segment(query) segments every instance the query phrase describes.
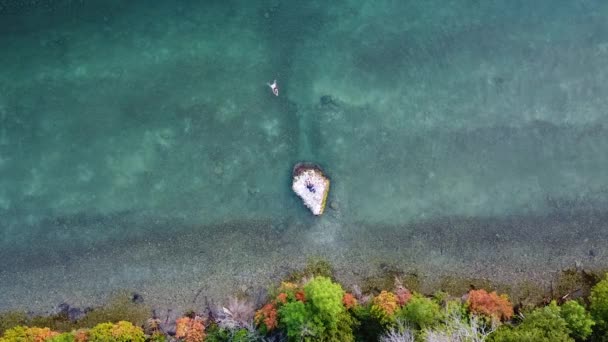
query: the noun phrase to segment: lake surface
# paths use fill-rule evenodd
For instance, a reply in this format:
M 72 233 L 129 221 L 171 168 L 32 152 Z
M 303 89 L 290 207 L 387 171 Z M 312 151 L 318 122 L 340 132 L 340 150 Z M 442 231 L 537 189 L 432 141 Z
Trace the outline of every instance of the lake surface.
M 0 309 L 50 310 L 62 301 L 81 306 L 101 302 L 114 291 L 125 289 L 139 292 L 154 306 L 199 307 L 204 296 L 220 300 L 235 291 L 268 286 L 313 256 L 323 256 L 335 265 L 339 279 L 350 285 L 387 264 L 423 275 L 430 282 L 446 275 L 477 276 L 504 283 L 545 279 L 554 271 L 575 265 L 593 268 L 608 267 L 608 31 L 608 2 L 600 0 L 378 1 L 147 1 L 1 1 L 0 9 Z M 332 179 L 329 207 L 321 218 L 313 217 L 291 191 L 291 167 L 301 160 L 319 164 Z M 266 83 L 276 79 L 281 93 L 274 97 Z

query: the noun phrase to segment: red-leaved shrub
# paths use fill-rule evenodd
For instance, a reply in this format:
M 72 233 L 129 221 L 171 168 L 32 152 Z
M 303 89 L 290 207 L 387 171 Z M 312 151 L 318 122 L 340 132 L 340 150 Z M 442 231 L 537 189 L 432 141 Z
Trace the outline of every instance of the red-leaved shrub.
M 286 293 L 282 292 L 277 295 L 277 301 L 283 304 L 287 303 L 288 295 Z
M 304 291 L 300 290 L 295 293 L 295 296 L 296 300 L 300 301 L 304 303 L 306 302 L 305 294 Z
M 265 325 L 267 331 L 270 331 L 277 327 L 278 324 L 277 319 L 278 314 L 275 305 L 269 303 L 256 312 L 254 319 L 257 325 Z
M 402 286 L 398 286 L 395 292 L 397 299 L 397 301 L 398 305 L 402 307 L 412 298 L 412 293 L 407 289 Z
M 347 310 L 357 305 L 357 301 L 353 294 L 349 293 L 345 293 L 343 296 L 342 302 Z

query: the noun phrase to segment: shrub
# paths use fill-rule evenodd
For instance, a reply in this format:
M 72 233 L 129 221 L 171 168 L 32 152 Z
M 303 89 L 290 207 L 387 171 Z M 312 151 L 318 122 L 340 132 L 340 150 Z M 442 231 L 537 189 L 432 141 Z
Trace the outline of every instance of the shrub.
M 345 309 L 342 303 L 344 292 L 340 285 L 332 282 L 329 278 L 323 277 L 316 277 L 304 286 L 305 295 L 309 302 L 313 311 L 315 318 L 319 319 L 329 326 L 334 328 L 338 320 L 338 316 L 345 311 Z
M 295 298 L 297 301 L 306 302 L 306 296 L 304 291 L 300 290 L 295 293 Z
M 304 299 L 305 295 L 301 288 L 297 284 L 290 282 L 282 282 L 278 289 L 276 289 L 276 294 L 274 295 L 275 299 L 274 301 L 277 306 L 278 307 L 289 302 Z
M 87 341 L 87 337 L 88 336 L 84 335 L 84 340 L 80 334 L 80 333 L 84 331 L 80 330 L 78 331 L 74 331 L 70 332 L 62 333 L 56 336 L 54 336 L 47 340 L 44 341 L 47 342 L 83 342 Z M 163 337 L 165 336 L 163 333 Z
M 359 323 L 352 315 L 346 312 L 344 312 L 338 315 L 337 324 L 337 328 L 327 330 L 321 337 L 326 341 L 347 342 L 351 342 L 355 341 L 355 339 L 353 331 L 353 327 L 357 327 Z
M 591 293 L 589 298 L 590 304 L 590 312 L 597 325 L 598 331 L 608 333 L 608 272 L 604 279 L 599 282 L 591 289 Z
M 568 323 L 561 317 L 560 309 L 553 300 L 550 305 L 540 308 L 534 310 L 524 318 L 521 324 L 514 328 L 504 327 L 499 328 L 496 332 L 491 335 L 490 341 L 503 342 L 569 342 L 574 341 L 569 335 Z
M 450 316 L 471 317 L 475 317 L 478 315 L 469 315 L 467 309 L 461 300 L 450 299 L 446 299 L 442 302 L 444 302 L 444 307 L 445 315 L 448 319 Z
M 571 334 L 571 336 L 577 339 L 584 339 L 590 336 L 592 332 L 592 327 L 596 324 L 591 318 L 590 312 L 589 314 L 582 305 L 575 301 L 571 300 L 566 302 L 560 307 L 561 311 L 561 316 L 566 322 Z
M 133 325 L 132 323 L 124 321 L 120 321 L 114 324 L 112 323 L 101 323 L 90 329 L 88 336 L 89 337 L 88 341 L 93 342 L 145 342 L 145 337 L 142 329 Z
M 271 331 L 276 328 L 278 324 L 277 319 L 278 314 L 277 309 L 275 305 L 271 303 L 269 303 L 256 312 L 254 318 L 255 322 L 258 326 L 263 334 L 265 334 Z
M 255 336 L 252 336 L 252 333 L 248 330 L 243 328 L 235 331 L 234 331 L 232 335 L 229 339 L 232 342 L 249 342 L 254 340 Z
M 201 317 L 195 316 L 194 318 L 188 317 L 183 317 L 176 320 L 176 328 L 175 337 L 182 340 L 186 342 L 202 342 L 205 337 L 205 327 Z
M 256 332 L 248 329 L 242 328 L 241 329 L 229 330 L 221 328 L 215 324 L 212 324 L 206 328 L 204 342 L 243 342 L 266 341 L 259 336 L 258 336 Z M 166 342 L 172 342 L 175 340 L 172 339 Z
M 221 328 L 216 324 L 211 323 L 207 328 L 206 326 L 205 332 L 206 336 L 204 341 L 207 342 L 221 342 L 228 341 L 230 338 L 230 333 L 226 330 Z
M 561 316 L 560 308 L 559 308 L 554 300 L 550 304 L 542 308 L 538 308 L 534 310 L 526 317 L 525 317 L 520 326 L 524 329 L 539 329 L 544 330 L 547 336 L 551 338 L 551 340 L 558 341 L 564 340 L 565 341 L 571 339 L 566 338 L 569 333 L 568 324 Z
M 17 326 L 12 328 L 5 331 L 3 335 L 0 339 L 0 342 L 42 342 L 47 340 L 60 334 L 48 328 L 41 328 L 33 327 Z
M 278 294 L 276 298 L 277 299 L 277 303 L 286 304 L 288 300 L 288 294 L 284 292 L 282 292 Z
M 402 318 L 406 321 L 413 324 L 421 329 L 430 327 L 437 323 L 442 317 L 439 304 L 430 299 L 418 294 L 414 294 L 411 300 L 397 313 L 398 317 Z
M 48 339 L 44 341 L 51 342 L 75 342 L 75 338 L 74 334 L 67 332 L 66 333 L 62 333 L 52 337 L 49 339 Z
M 298 285 L 292 282 L 282 282 L 280 288 L 279 286 L 279 291 L 285 292 L 288 293 L 293 293 L 298 289 Z
M 399 306 L 403 306 L 407 304 L 412 297 L 412 293 L 407 289 L 402 286 L 398 286 L 395 291 L 397 302 Z
M 425 329 L 424 333 L 425 341 L 434 342 L 438 341 L 479 342 L 485 341 L 490 334 L 496 329 L 495 320 L 488 325 L 487 319 L 474 315 L 467 317 L 466 313 L 459 310 L 446 309 L 446 318 L 443 324 L 434 329 Z
M 407 327 L 406 323 L 400 320 L 396 320 L 396 325 L 392 327 L 387 331 L 380 336 L 379 335 L 378 341 L 383 342 L 415 342 L 415 333 Z M 447 339 L 444 341 L 452 341 Z
M 147 342 L 166 342 L 167 340 L 167 336 L 163 333 L 159 331 L 153 333 L 148 337 Z
M 312 316 L 304 303 L 297 301 L 282 305 L 279 311 L 281 326 L 286 329 L 287 335 L 290 339 L 299 339 L 308 336 L 316 335 L 316 333 L 319 328 L 312 325 Z
M 357 341 L 377 341 L 380 336 L 384 331 L 385 329 L 376 317 L 372 316 L 371 311 L 371 307 L 368 305 L 357 305 L 350 310 L 354 318 L 360 325 L 362 329 L 355 329 L 354 333 L 357 337 Z
M 345 293 L 342 299 L 342 302 L 347 311 L 348 310 L 356 306 L 357 305 L 357 301 L 355 297 L 350 293 Z
M 310 310 L 314 324 L 310 327 L 317 330 L 316 339 L 328 341 L 342 341 L 346 342 L 354 340 L 352 328 L 356 323 L 352 316 L 347 313 L 342 301 L 345 292 L 339 284 L 332 282 L 329 278 L 323 277 L 316 277 L 304 286 L 304 292 L 307 300 L 306 305 Z
M 394 315 L 398 307 L 397 297 L 391 292 L 382 291 L 379 295 L 373 298 L 371 307 L 370 312 L 373 317 L 377 319 L 383 324 L 389 324 L 394 322 Z
M 549 339 L 544 331 L 540 329 L 524 329 L 514 328 L 507 326 L 502 326 L 489 336 L 488 341 L 491 342 L 553 342 L 553 340 Z M 573 341 L 566 335 L 567 340 L 560 339 L 559 341 Z
M 230 297 L 227 307 L 222 307 L 222 311 L 216 316 L 217 323 L 220 328 L 226 329 L 231 331 L 243 328 L 248 328 L 252 326 L 254 319 L 255 312 L 253 304 L 247 300 L 239 299 L 235 297 Z
M 509 320 L 513 315 L 513 306 L 505 295 L 500 296 L 495 292 L 489 293 L 481 288 L 480 290 L 471 290 L 468 295 L 467 304 L 471 313 L 494 318 L 500 320 Z
M 286 302 L 278 308 L 279 325 L 285 329 L 290 340 L 348 341 L 354 341 L 352 329 L 356 322 L 351 315 L 347 313 L 343 304 L 344 292 L 339 284 L 333 283 L 330 279 L 323 277 L 316 277 L 304 286 L 304 291 L 298 296 L 299 291 L 294 292 L 293 300 L 291 294 L 287 294 Z
M 78 329 L 80 330 L 73 331 L 74 339 L 75 342 L 87 342 L 89 339 L 89 330 L 85 329 Z

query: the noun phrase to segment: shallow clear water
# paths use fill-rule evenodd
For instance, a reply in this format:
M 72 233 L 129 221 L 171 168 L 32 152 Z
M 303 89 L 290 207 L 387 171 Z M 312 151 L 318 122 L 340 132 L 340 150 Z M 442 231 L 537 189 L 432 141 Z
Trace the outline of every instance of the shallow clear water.
M 358 281 L 384 261 L 428 274 L 473 274 L 504 281 L 541 275 L 578 262 L 590 267 L 608 266 L 603 247 L 608 239 L 605 216 L 608 192 L 608 3 L 600 0 L 560 1 L 332 1 L 180 1 L 162 4 L 139 1 L 45 1 L 26 2 L 0 1 L 0 258 L 0 308 L 29 307 L 46 310 L 63 301 L 81 305 L 99 300 L 114 290 L 126 288 L 142 292 L 156 305 L 199 305 L 191 299 L 199 289 L 218 299 L 244 284 L 251 288 L 268 284 L 314 255 L 323 255 L 335 264 L 343 281 Z M 332 179 L 331 208 L 322 218 L 313 218 L 290 191 L 291 169 L 298 161 L 318 162 Z M 281 95 L 274 97 L 265 83 L 277 79 Z

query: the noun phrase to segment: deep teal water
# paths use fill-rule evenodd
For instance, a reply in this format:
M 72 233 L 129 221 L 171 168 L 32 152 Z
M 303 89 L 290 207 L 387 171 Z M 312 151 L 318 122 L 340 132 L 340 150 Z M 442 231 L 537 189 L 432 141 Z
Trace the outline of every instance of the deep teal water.
M 293 265 L 320 251 L 345 270 L 350 262 L 339 256 L 357 250 L 362 261 L 373 248 L 373 259 L 384 257 L 407 263 L 403 256 L 419 257 L 440 268 L 444 259 L 410 254 L 404 249 L 436 244 L 437 230 L 450 230 L 448 244 L 469 244 L 466 252 L 455 245 L 449 256 L 466 264 L 489 259 L 496 268 L 512 266 L 520 255 L 534 255 L 529 264 L 544 270 L 592 256 L 591 265 L 606 266 L 606 255 L 596 251 L 607 240 L 605 214 L 608 198 L 608 3 L 599 0 L 505 1 L 284 1 L 182 1 L 158 3 L 146 1 L 46 1 L 0 1 L 0 257 L 0 308 L 24 305 L 45 308 L 65 300 L 86 301 L 119 287 L 146 288 L 155 296 L 172 279 L 211 272 L 219 281 L 202 281 L 212 294 L 227 279 L 234 279 L 240 261 L 247 258 L 254 268 L 240 278 L 268 280 L 283 271 L 264 271 L 281 261 Z M 290 190 L 291 167 L 303 160 L 319 163 L 333 180 L 330 200 L 334 205 L 323 218 L 313 219 Z M 178 236 L 196 237 L 185 247 L 166 248 Z M 265 83 L 277 79 L 281 95 L 274 97 Z M 209 255 L 186 267 L 191 251 Z M 112 281 L 102 284 L 94 273 L 105 273 Z M 275 259 L 262 263 L 270 250 Z M 79 282 L 65 281 L 79 273 Z M 506 242 L 494 236 L 510 236 Z

